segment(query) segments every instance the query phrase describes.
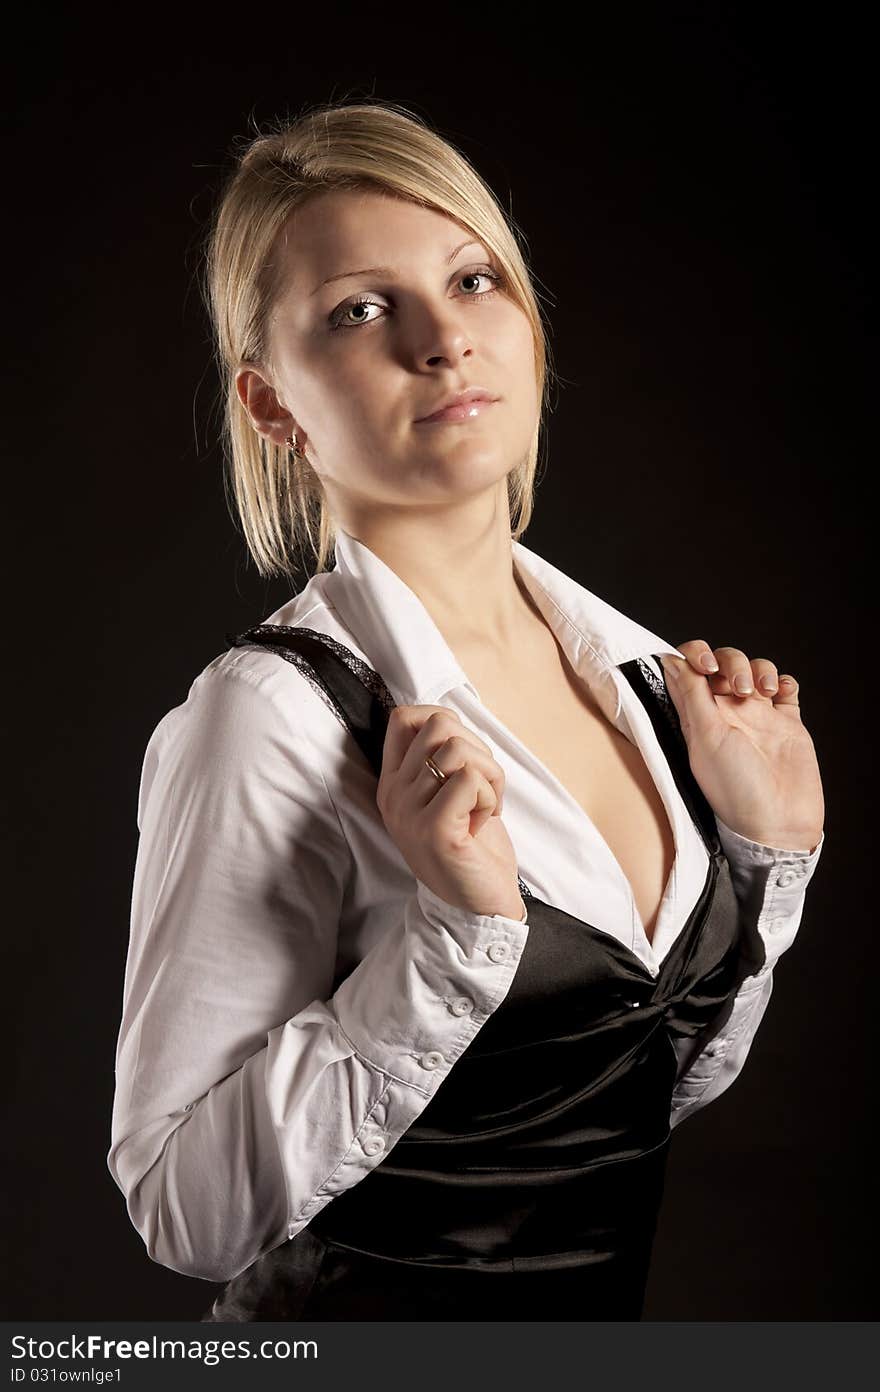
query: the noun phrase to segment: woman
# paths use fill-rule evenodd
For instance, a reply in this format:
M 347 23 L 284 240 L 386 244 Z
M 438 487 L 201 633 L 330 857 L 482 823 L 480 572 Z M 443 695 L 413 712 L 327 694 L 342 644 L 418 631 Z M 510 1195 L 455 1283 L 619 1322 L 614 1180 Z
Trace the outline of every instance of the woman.
M 521 544 L 531 507 L 547 375 L 540 309 L 516 241 L 491 194 L 459 153 L 400 107 L 375 103 L 321 108 L 251 143 L 223 194 L 209 243 L 207 288 L 226 393 L 232 488 L 249 548 L 263 574 L 290 573 L 294 547 L 313 546 L 318 568 L 304 590 L 210 663 L 150 737 L 137 810 L 140 830 L 109 1164 L 151 1258 L 177 1271 L 225 1284 L 206 1319 L 638 1319 L 673 1126 L 721 1093 L 739 1073 L 770 996 L 774 963 L 794 938 L 823 839 L 824 804 L 813 744 L 800 719 L 797 682 L 769 660 L 695 638 L 675 649 Z

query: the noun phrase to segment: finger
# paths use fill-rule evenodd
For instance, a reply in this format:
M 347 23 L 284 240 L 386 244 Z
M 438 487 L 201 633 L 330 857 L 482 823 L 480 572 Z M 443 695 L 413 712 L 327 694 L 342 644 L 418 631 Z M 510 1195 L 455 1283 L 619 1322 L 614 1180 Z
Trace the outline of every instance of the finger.
M 711 689 L 715 695 L 734 695 L 739 696 L 758 695 L 770 700 L 778 691 L 778 675 L 776 666 L 769 659 L 755 658 L 747 665 L 750 676 L 752 691 L 748 692 L 742 690 L 730 680 L 729 672 L 722 669 L 715 675 L 710 677 Z M 734 677 L 744 676 L 748 682 L 749 678 L 746 674 L 747 668 L 738 662 L 733 665 Z
M 779 677 L 779 686 L 778 693 L 774 698 L 774 706 L 784 706 L 799 707 L 799 682 L 789 674 L 785 674 Z
M 798 705 L 799 683 L 789 674 L 780 677 L 776 664 L 767 659 L 759 658 L 750 660 L 742 650 L 727 646 L 712 649 L 705 640 L 697 639 L 678 645 L 684 663 L 665 653 L 661 657 L 664 673 L 674 675 L 680 669 L 686 669 L 689 673 L 706 675 L 712 659 L 717 660 L 718 670 L 714 673 L 708 673 L 708 685 L 712 695 L 734 694 L 739 697 L 761 694 L 773 700 L 774 705 Z M 695 688 L 684 681 L 681 685 L 683 694 L 693 695 Z M 709 711 L 702 701 L 697 710 Z M 668 655 L 670 659 L 668 663 L 664 660 Z
M 448 779 L 467 764 L 476 768 L 493 788 L 496 800 L 495 812 L 500 813 L 503 800 L 505 777 L 502 767 L 491 754 L 485 754 L 470 741 L 458 736 L 453 736 L 429 750 L 431 759 Z M 422 758 L 421 764 L 413 769 L 411 786 L 418 806 L 423 806 L 435 796 L 441 784 Z M 405 779 L 407 775 L 407 760 L 400 769 L 400 776 Z M 417 741 L 413 741 L 412 749 L 416 747 Z
M 411 709 L 429 712 L 413 736 L 399 766 L 398 772 L 406 779 L 412 781 L 417 777 L 421 765 L 451 738 L 458 738 L 467 743 L 474 753 L 490 759 L 494 758 L 493 751 L 471 731 L 466 727 L 457 713 L 447 707 L 435 707 L 417 706 Z
M 679 645 L 678 651 L 688 665 L 695 671 L 704 676 L 708 673 L 718 671 L 718 663 L 713 650 L 706 640 L 700 639 L 693 639 Z M 673 655 L 671 661 L 678 666 L 676 660 Z
M 778 692 L 778 672 L 775 664 L 768 659 L 757 658 L 751 660 L 751 665 L 756 693 L 769 700 Z
M 750 660 L 743 651 L 729 646 L 724 646 L 713 649 L 703 640 L 691 640 L 679 648 L 686 657 L 689 670 L 710 678 L 712 694 L 733 694 L 744 697 L 755 694 L 755 680 Z M 712 670 L 713 661 L 716 665 L 716 670 Z
M 728 646 L 723 646 L 713 649 L 704 639 L 694 639 L 682 644 L 679 649 L 685 658 L 689 669 L 699 675 L 711 677 L 713 694 L 734 694 L 745 697 L 754 693 L 755 687 L 751 664 L 746 654 L 741 650 Z
M 681 721 L 683 731 L 687 736 L 691 729 L 710 729 L 717 720 L 718 714 L 714 698 L 706 674 L 695 669 L 688 660 L 681 661 L 667 654 L 661 654 L 661 662 L 667 679 L 667 688 L 672 697 Z
M 454 713 L 448 708 L 435 705 L 396 705 L 390 712 L 383 747 L 382 774 L 393 774 L 398 772 L 415 738 L 431 715 L 439 713 L 457 719 Z
M 730 693 L 743 698 L 755 694 L 755 684 L 751 663 L 746 653 L 733 647 L 723 646 L 713 650 L 720 666 L 716 678 L 726 679 Z M 717 687 L 713 687 L 713 692 L 719 694 Z
M 441 820 L 467 819 L 467 828 L 470 835 L 476 835 L 498 806 L 495 789 L 474 764 L 468 763 L 455 770 L 442 785 L 435 780 L 437 790 L 422 811 L 423 818 L 434 827 Z M 433 777 L 427 769 L 428 777 Z
M 471 741 L 476 748 L 489 757 L 494 757 L 492 749 L 464 725 L 457 712 L 446 706 L 420 704 L 407 706 L 394 706 L 390 712 L 384 741 L 382 775 L 398 773 L 407 761 L 407 774 L 411 777 L 421 761 L 449 735 L 456 734 Z M 413 745 L 428 725 L 436 734 L 429 740 L 425 740 L 410 754 Z

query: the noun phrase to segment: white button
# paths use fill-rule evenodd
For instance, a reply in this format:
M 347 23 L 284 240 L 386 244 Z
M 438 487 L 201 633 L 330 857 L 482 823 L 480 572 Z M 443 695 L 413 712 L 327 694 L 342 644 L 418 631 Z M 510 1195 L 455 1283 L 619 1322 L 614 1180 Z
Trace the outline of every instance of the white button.
M 490 943 L 487 949 L 487 954 L 493 962 L 500 962 L 506 960 L 510 952 L 510 947 L 507 942 L 500 940 Z
M 474 1008 L 474 1000 L 465 996 L 461 996 L 453 1001 L 450 1006 L 451 1011 L 457 1015 L 463 1015 L 471 1013 Z
M 428 1051 L 421 1056 L 419 1060 L 422 1067 L 429 1069 L 433 1069 L 438 1067 L 444 1063 L 444 1055 L 439 1051 Z
M 633 1000 L 629 1003 L 633 1008 L 637 1007 L 642 1003 L 638 1000 Z
M 781 871 L 777 878 L 777 884 L 781 887 L 785 887 L 789 885 L 798 878 L 797 872 L 790 867 Z
M 362 1144 L 362 1148 L 366 1154 L 371 1156 L 379 1153 L 385 1149 L 385 1141 L 379 1137 L 374 1137 L 365 1140 Z
M 773 934 L 781 932 L 786 926 L 786 919 L 777 919 L 771 921 L 768 925 L 769 932 Z

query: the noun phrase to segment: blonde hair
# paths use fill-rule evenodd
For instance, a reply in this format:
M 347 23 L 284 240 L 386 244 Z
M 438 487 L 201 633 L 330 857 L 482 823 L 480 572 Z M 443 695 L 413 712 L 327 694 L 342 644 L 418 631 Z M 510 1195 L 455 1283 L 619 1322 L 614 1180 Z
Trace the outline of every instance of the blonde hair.
M 368 189 L 391 194 L 450 216 L 481 240 L 497 259 L 509 294 L 531 321 L 535 347 L 535 367 L 541 410 L 528 454 L 507 476 L 512 536 L 518 540 L 531 519 L 542 426 L 548 403 L 550 349 L 539 302 L 515 233 L 491 191 L 464 156 L 417 115 L 398 104 L 372 98 L 355 104 L 328 103 L 312 107 L 292 122 L 282 121 L 247 144 L 223 188 L 207 232 L 202 290 L 211 321 L 224 405 L 223 436 L 227 504 L 240 520 L 246 543 L 261 576 L 294 575 L 296 549 L 303 561 L 307 541 L 320 572 L 326 569 L 335 543 L 335 526 L 318 477 L 306 463 L 258 434 L 235 387 L 235 375 L 242 363 L 268 364 L 268 321 L 281 285 L 282 259 L 274 256 L 278 234 L 291 213 L 317 192 L 339 189 Z

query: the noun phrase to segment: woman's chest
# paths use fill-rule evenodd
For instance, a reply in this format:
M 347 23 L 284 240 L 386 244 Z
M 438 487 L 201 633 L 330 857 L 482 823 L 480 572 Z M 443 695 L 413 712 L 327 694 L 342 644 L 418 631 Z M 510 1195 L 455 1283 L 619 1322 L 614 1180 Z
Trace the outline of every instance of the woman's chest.
M 649 942 L 653 934 L 675 857 L 675 842 L 667 811 L 640 749 L 608 720 L 580 678 L 562 661 L 536 669 L 534 664 L 514 680 L 499 680 L 488 669 L 476 673 L 472 662 L 469 673 L 486 708 L 556 780 L 585 813 L 617 861 L 629 885 Z

